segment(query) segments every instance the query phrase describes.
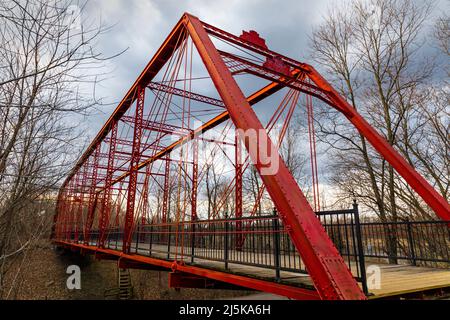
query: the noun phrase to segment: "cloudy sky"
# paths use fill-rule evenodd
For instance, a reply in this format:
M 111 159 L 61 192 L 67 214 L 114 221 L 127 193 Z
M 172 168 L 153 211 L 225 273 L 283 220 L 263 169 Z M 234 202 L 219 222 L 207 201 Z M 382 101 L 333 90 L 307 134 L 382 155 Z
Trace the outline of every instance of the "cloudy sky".
M 163 0 L 92 0 L 84 13 L 89 15 L 88 20 L 93 19 L 100 20 L 107 25 L 113 25 L 113 29 L 98 40 L 99 50 L 108 55 L 127 49 L 125 53 L 109 62 L 111 72 L 108 77 L 97 90 L 97 95 L 105 97 L 107 102 L 117 102 L 121 99 L 164 40 L 170 31 L 180 18 L 184 12 L 188 12 L 211 24 L 237 35 L 241 34 L 242 30 L 257 30 L 271 49 L 295 58 L 302 59 L 307 56 L 307 38 L 313 26 L 319 23 L 332 1 L 328 0 L 307 1 L 303 0 L 278 1 L 272 0 L 246 0 L 208 1 L 204 0 L 188 1 Z M 89 134 L 92 138 L 114 109 L 114 104 L 110 106 L 102 106 L 101 113 L 86 119 L 89 124 Z
M 116 53 L 127 48 L 125 53 L 110 62 L 111 72 L 108 77 L 97 90 L 97 95 L 105 97 L 107 102 L 113 102 L 111 106 L 103 106 L 100 113 L 85 120 L 89 122 L 89 134 L 92 138 L 111 113 L 114 107 L 114 103 L 119 101 L 123 96 L 184 12 L 188 12 L 211 24 L 237 35 L 241 34 L 242 30 L 257 30 L 271 49 L 300 60 L 306 60 L 308 52 L 308 38 L 312 29 L 320 23 L 324 16 L 340 0 L 287 0 L 283 1 L 275 0 L 222 0 L 218 1 L 196 0 L 91 0 L 83 15 L 88 14 L 88 20 L 93 19 L 108 25 L 113 25 L 113 29 L 99 39 L 98 45 L 100 50 L 107 55 Z M 443 10 L 447 10 L 449 2 L 445 0 L 438 0 L 436 7 L 437 14 Z
M 333 8 L 340 0 L 284 0 L 222 0 L 218 1 L 196 0 L 91 0 L 83 13 L 83 20 L 93 20 L 113 27 L 111 31 L 103 35 L 98 41 L 98 49 L 106 55 L 115 54 L 127 48 L 126 52 L 108 63 L 110 72 L 107 78 L 96 91 L 96 95 L 103 98 L 112 105 L 102 107 L 98 113 L 85 119 L 88 131 L 89 140 L 96 134 L 110 114 L 156 51 L 184 12 L 188 12 L 211 24 L 237 35 L 241 34 L 242 30 L 255 30 L 265 39 L 270 49 L 299 60 L 307 60 L 308 52 L 308 38 L 312 29 L 320 23 L 327 12 Z M 437 0 L 435 14 L 439 14 L 448 10 L 449 1 Z
M 347 0 L 219 0 L 212 1 L 197 0 L 90 0 L 82 15 L 83 21 L 95 21 L 112 27 L 111 31 L 98 38 L 97 49 L 106 55 L 113 55 L 126 49 L 124 53 L 108 62 L 110 72 L 107 77 L 96 90 L 96 96 L 104 98 L 107 105 L 102 105 L 96 113 L 85 118 L 83 124 L 87 141 L 91 141 L 151 58 L 185 11 L 189 12 L 204 21 L 239 36 L 245 30 L 256 30 L 265 41 L 269 48 L 300 61 L 308 61 L 308 39 L 313 29 L 319 25 L 330 10 Z M 448 11 L 450 4 L 449 0 L 436 0 L 436 6 L 429 23 L 431 25 L 435 17 Z

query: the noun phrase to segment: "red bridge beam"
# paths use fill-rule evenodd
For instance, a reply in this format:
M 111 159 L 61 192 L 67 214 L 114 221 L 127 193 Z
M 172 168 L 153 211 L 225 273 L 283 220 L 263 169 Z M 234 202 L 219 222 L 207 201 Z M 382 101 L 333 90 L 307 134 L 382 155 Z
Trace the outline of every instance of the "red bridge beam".
M 189 141 L 193 138 L 198 136 L 207 131 L 217 126 L 226 121 L 230 118 L 228 111 L 225 111 L 220 114 L 194 130 L 191 134 L 181 138 L 165 148 L 160 151 L 150 158 L 143 161 L 139 164 L 138 168 L 141 169 L 153 162 L 159 159 L 161 159 L 175 149 L 181 146 Z M 281 83 L 273 82 L 249 96 L 247 100 L 250 105 L 254 105 L 267 97 L 284 88 L 284 85 Z M 117 178 L 113 180 L 112 184 L 117 183 L 128 177 L 129 173 L 128 171 Z M 299 71 L 295 70 L 292 72 L 293 76 L 298 75 Z
M 279 154 L 271 156 L 278 158 L 279 168 L 273 175 L 264 175 L 264 166 L 261 162 L 259 155 L 260 144 L 258 143 L 255 148 L 250 148 L 249 139 L 243 139 L 244 144 L 270 195 L 291 238 L 303 260 L 321 298 L 326 299 L 367 299 L 360 289 L 343 259 L 331 241 L 283 160 Z M 252 129 L 260 133 L 260 138 L 267 146 L 267 150 L 277 150 L 268 136 L 266 130 L 259 120 L 228 69 L 198 18 L 185 13 L 186 26 L 193 41 L 221 97 L 225 104 L 233 122 L 237 128 L 245 130 Z
M 329 97 L 337 108 L 344 110 L 343 113 L 347 118 L 371 144 L 390 164 L 423 199 L 442 220 L 450 220 L 450 208 L 449 204 L 411 165 L 366 121 L 325 79 L 311 66 L 307 66 L 308 75 L 314 83 L 328 92 Z
M 222 101 L 217 99 L 184 90 L 172 87 L 167 86 L 161 83 L 155 82 L 150 82 L 147 87 L 151 89 L 164 92 L 173 94 L 182 97 L 208 104 L 217 106 L 222 108 L 226 108 L 225 107 Z
M 160 159 L 178 146 L 182 145 L 195 136 L 228 119 L 230 115 L 237 128 L 264 129 L 250 106 L 285 86 L 290 86 L 290 80 L 276 79 L 277 83 L 273 83 L 246 99 L 242 94 L 225 62 L 209 38 L 208 33 L 215 32 L 228 41 L 237 42 L 272 59 L 276 56 L 270 50 L 250 44 L 238 38 L 203 23 L 196 18 L 185 14 L 158 52 L 160 60 L 153 58 L 127 95 L 113 114 L 120 118 L 136 98 L 136 83 L 147 84 L 161 68 L 176 48 L 176 40 L 183 31 L 182 24 L 187 28 L 228 110 L 201 127 L 162 150 L 152 157 L 142 162 L 133 161 L 129 171 L 114 179 L 111 183 L 119 182 L 155 160 Z M 280 160 L 280 171 L 272 176 L 262 176 L 268 191 L 277 207 L 290 235 L 303 259 L 321 297 L 329 299 L 349 299 L 364 298 L 356 283 L 320 224 L 312 218 L 314 213 L 283 162 Z M 445 219 L 450 218 L 449 204 L 394 150 L 311 66 L 277 55 L 286 63 L 293 67 L 295 72 L 309 77 L 326 96 L 329 104 L 343 113 L 380 153 L 430 206 L 439 216 Z M 89 148 L 65 182 L 64 187 L 92 152 L 103 140 L 110 129 L 108 125 L 111 117 Z M 255 154 L 250 154 L 259 171 L 263 168 Z M 264 67 L 254 66 L 256 76 L 261 71 Z M 97 174 L 93 174 L 95 182 Z M 129 104 L 123 102 L 129 99 Z M 164 48 L 169 43 L 173 44 Z
M 77 244 L 63 241 L 54 241 L 55 244 L 71 248 L 77 248 L 84 252 L 94 254 L 101 259 L 112 259 L 115 257 L 120 260 L 125 259 L 129 261 L 133 261 L 137 264 L 143 264 L 151 266 L 164 268 L 165 270 L 177 271 L 227 283 L 256 290 L 284 296 L 294 299 L 303 300 L 318 300 L 319 296 L 316 291 L 308 289 L 286 285 L 268 281 L 227 273 L 204 268 L 186 265 L 181 265 L 175 264 L 171 261 L 131 254 L 127 254 L 116 250 L 106 249 L 81 244 Z
M 111 129 L 113 124 L 123 116 L 136 99 L 136 93 L 139 86 L 145 87 L 161 69 L 172 54 L 176 50 L 180 44 L 177 40 L 184 28 L 183 21 L 181 18 L 180 20 L 171 31 L 169 35 L 134 83 L 113 113 L 91 143 L 74 168 L 66 179 L 62 187 L 64 187 L 81 166 L 92 153 L 100 142 L 106 137 Z

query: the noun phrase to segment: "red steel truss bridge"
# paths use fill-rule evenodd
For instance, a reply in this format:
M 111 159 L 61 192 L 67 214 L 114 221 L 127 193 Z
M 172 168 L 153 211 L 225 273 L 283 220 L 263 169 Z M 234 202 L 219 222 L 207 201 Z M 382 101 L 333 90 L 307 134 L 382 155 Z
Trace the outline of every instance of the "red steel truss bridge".
M 270 50 L 257 32 L 251 31 L 236 36 L 206 23 L 186 12 L 179 21 L 94 139 L 60 188 L 51 239 L 58 246 L 88 254 L 95 254 L 97 258 L 118 260 L 119 267 L 169 271 L 169 287 L 245 288 L 273 293 L 296 299 L 366 299 L 373 294 L 367 284 L 367 258 L 406 260 L 399 268 L 416 268 L 414 273 L 420 276 L 423 269 L 439 270 L 426 264 L 449 264 L 449 204 L 394 148 L 311 66 Z M 435 221 L 384 223 L 364 223 L 360 221 L 356 202 L 349 210 L 321 211 L 314 129 L 314 110 L 317 105 L 337 110 L 373 147 L 440 218 Z M 281 149 L 294 113 L 303 110 L 308 126 L 312 186 L 308 199 L 300 188 Z M 393 256 L 383 250 L 383 239 L 391 235 L 393 229 L 404 243 Z M 450 286 L 449 271 L 436 271 L 434 288 L 441 289 Z M 251 198 L 243 186 L 250 175 L 258 178 L 253 180 L 255 193 Z M 393 266 L 385 265 L 383 276 L 388 277 Z M 389 294 L 380 290 L 378 295 Z M 421 280 L 432 284 L 434 280 Z M 401 289 L 409 289 L 406 283 Z

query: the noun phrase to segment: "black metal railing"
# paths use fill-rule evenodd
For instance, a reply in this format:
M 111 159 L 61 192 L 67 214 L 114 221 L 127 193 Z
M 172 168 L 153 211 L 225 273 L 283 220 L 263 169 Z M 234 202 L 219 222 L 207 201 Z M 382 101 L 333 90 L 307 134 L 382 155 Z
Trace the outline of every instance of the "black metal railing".
M 230 264 L 238 264 L 274 270 L 276 280 L 281 280 L 281 271 L 289 271 L 299 273 L 306 273 L 305 266 L 277 214 L 275 212 L 268 215 L 250 217 L 189 221 L 178 223 L 173 222 L 162 224 L 138 224 L 133 234 L 131 252 L 166 259 L 181 259 L 188 263 L 198 263 L 210 261 L 218 261 L 224 263 L 224 268 L 228 269 Z M 450 268 L 450 221 L 361 222 L 356 202 L 352 209 L 318 212 L 317 216 L 331 239 L 357 280 L 362 283 L 363 290 L 367 295 L 366 274 L 366 264 L 373 263 L 408 264 L 419 266 L 426 266 Z M 119 227 L 109 228 L 105 246 L 111 249 L 122 250 L 123 229 Z M 95 230 L 90 233 L 89 244 L 98 246 L 99 232 Z M 78 242 L 83 243 L 83 238 L 80 233 Z M 67 239 L 75 240 L 72 232 Z
M 366 272 L 361 225 L 359 215 L 358 205 L 354 202 L 352 209 L 346 210 L 322 211 L 316 213 L 329 236 L 338 250 L 340 254 L 344 259 L 357 280 L 362 283 L 363 290 L 367 295 L 368 291 L 366 277 Z
M 361 223 L 361 230 L 364 248 L 363 249 L 364 257 L 368 260 L 383 262 L 393 264 L 411 264 L 411 265 L 448 268 L 450 267 L 450 230 L 448 221 L 403 221 L 386 223 L 378 222 L 373 222 Z

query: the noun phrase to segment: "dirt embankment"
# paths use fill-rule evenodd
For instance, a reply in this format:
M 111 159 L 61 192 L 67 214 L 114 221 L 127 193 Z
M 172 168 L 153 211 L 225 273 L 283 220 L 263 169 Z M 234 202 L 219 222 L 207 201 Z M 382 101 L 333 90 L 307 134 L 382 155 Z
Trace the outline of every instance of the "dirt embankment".
M 113 261 L 97 261 L 91 256 L 81 259 L 58 252 L 48 243 L 44 243 L 38 248 L 28 252 L 26 261 L 23 265 L 21 274 L 17 280 L 18 286 L 17 292 L 12 299 L 49 299 L 53 300 L 64 299 L 105 299 L 105 290 L 117 287 L 117 264 Z M 215 299 L 236 297 L 248 295 L 250 292 L 243 291 L 223 290 L 189 289 L 182 289 L 178 291 L 168 288 L 167 281 L 168 273 L 164 272 L 140 270 L 131 270 L 131 275 L 134 291 L 134 299 L 156 300 L 163 299 L 169 300 L 174 299 Z M 68 266 L 74 264 L 79 265 L 81 270 L 81 290 L 69 290 L 66 286 L 66 281 L 69 276 L 66 272 Z

